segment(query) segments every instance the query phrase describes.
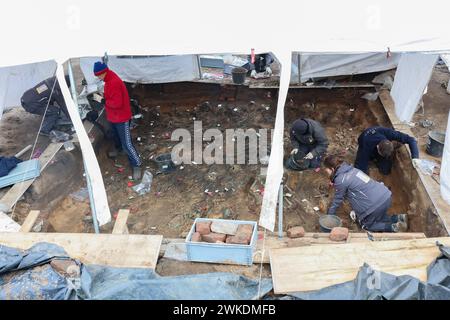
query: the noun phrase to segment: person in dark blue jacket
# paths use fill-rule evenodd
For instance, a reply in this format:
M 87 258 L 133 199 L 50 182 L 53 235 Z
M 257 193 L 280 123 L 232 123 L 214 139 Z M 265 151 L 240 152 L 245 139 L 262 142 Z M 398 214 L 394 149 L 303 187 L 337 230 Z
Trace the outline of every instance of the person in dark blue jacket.
M 330 177 L 335 189 L 335 195 L 327 213 L 331 215 L 335 215 L 337 210 L 345 199 L 348 200 L 353 210 L 350 215 L 353 220 L 357 220 L 363 229 L 374 232 L 393 232 L 406 231 L 407 227 L 407 218 L 406 214 L 392 215 L 388 215 L 388 210 L 391 206 L 392 200 L 392 193 L 385 185 L 372 179 L 362 171 L 351 166 L 335 155 L 331 155 L 325 158 L 324 163 L 325 170 Z
M 371 127 L 362 132 L 358 139 L 358 149 L 354 166 L 367 174 L 368 172 L 369 161 L 373 160 L 382 174 L 389 175 L 391 171 L 393 163 L 393 158 L 395 149 L 404 144 L 408 144 L 411 152 L 411 156 L 413 160 L 413 164 L 416 168 L 419 156 L 419 152 L 416 139 L 408 135 L 392 129 L 383 127 Z

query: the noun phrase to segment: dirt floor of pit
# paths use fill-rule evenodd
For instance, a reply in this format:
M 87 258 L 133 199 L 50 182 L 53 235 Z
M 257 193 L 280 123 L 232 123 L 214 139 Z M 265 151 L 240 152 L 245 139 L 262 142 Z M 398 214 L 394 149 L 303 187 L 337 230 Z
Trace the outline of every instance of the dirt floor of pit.
M 144 161 L 144 167 L 151 171 L 154 176 L 151 191 L 143 196 L 138 196 L 129 185 L 137 183 L 128 179 L 131 173 L 126 155 L 121 155 L 114 161 L 105 156 L 112 145 L 106 141 L 100 148 L 98 155 L 112 214 L 116 215 L 120 208 L 129 208 L 131 213 L 128 220 L 129 233 L 146 234 L 162 234 L 166 237 L 178 237 L 188 230 L 196 217 L 208 217 L 251 220 L 258 220 L 264 186 L 264 178 L 260 177 L 261 165 L 205 165 L 186 165 L 169 174 L 155 174 L 160 170 L 153 159 L 159 154 L 171 152 L 171 148 L 178 143 L 170 140 L 173 129 L 184 128 L 193 133 L 194 119 L 202 121 L 203 131 L 210 128 L 216 128 L 224 133 L 226 129 L 272 129 L 274 125 L 276 96 L 274 91 L 239 87 L 235 101 L 236 87 L 222 87 L 218 85 L 187 83 L 163 85 L 144 85 L 130 88 L 130 96 L 138 100 L 145 118 L 137 120 L 138 125 L 132 132 L 133 140 Z M 57 232 L 93 232 L 92 223 L 89 216 L 89 207 L 87 199 L 81 203 L 68 196 L 58 209 L 52 213 L 53 219 L 52 225 Z M 103 227 L 104 233 L 112 230 L 113 222 Z M 67 211 L 72 215 L 70 220 Z
M 294 120 L 301 117 L 314 119 L 320 122 L 325 129 L 329 140 L 328 154 L 339 154 L 349 163 L 353 165 L 357 149 L 357 138 L 362 131 L 371 126 L 377 125 L 388 126 L 388 121 L 380 101 L 370 102 L 361 98 L 365 93 L 373 91 L 369 89 L 301 89 L 290 89 L 288 96 L 285 112 L 286 125 L 285 130 L 285 160 L 292 149 L 289 136 L 290 127 Z M 299 172 L 285 170 L 284 178 L 286 182 L 285 192 L 293 195 L 285 200 L 285 227 L 303 225 L 307 231 L 319 231 L 318 220 L 321 215 L 325 214 L 334 193 L 329 180 L 324 171 L 317 172 L 310 170 Z M 381 176 L 376 168 L 370 167 L 370 175 L 378 180 L 382 180 L 393 192 L 393 205 L 390 211 L 392 213 L 406 212 L 408 203 L 403 201 L 404 195 L 398 179 L 398 173 L 394 173 L 387 177 Z M 343 225 L 356 232 L 361 230 L 357 224 L 352 222 L 348 215 L 351 210 L 346 200 L 337 213 L 343 221 Z

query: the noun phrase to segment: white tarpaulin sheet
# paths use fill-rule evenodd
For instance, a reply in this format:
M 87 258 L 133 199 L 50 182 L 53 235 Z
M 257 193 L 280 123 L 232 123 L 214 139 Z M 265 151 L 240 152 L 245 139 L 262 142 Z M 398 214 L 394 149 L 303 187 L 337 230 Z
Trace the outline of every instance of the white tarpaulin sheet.
M 441 195 L 446 202 L 450 205 L 450 137 L 450 114 L 449 114 L 446 132 L 446 136 L 443 154 L 441 168 L 440 179 Z
M 192 81 L 200 78 L 197 57 L 196 55 L 176 55 L 176 56 L 126 57 L 108 56 L 108 65 L 113 71 L 117 73 L 122 80 L 126 82 L 136 83 L 165 83 L 187 81 Z M 84 57 L 80 59 L 80 66 L 88 84 L 92 84 L 98 81 L 93 72 L 93 66 L 95 62 L 100 60 L 100 57 Z
M 450 114 L 449 114 L 446 132 L 446 136 L 443 154 L 442 159 L 441 171 L 440 175 L 441 189 L 441 194 L 444 200 L 450 205 L 450 137 Z M 450 71 L 450 54 L 441 55 L 441 59 L 445 62 Z M 446 91 L 450 93 L 450 89 L 448 86 Z M 450 85 L 450 80 L 449 83 Z
M 16 107 L 21 105 L 20 99 L 24 92 L 43 80 L 54 75 L 57 65 L 55 61 L 46 61 L 44 62 L 36 63 L 0 68 L 0 119 L 1 119 L 3 111 L 13 107 Z
M 398 66 L 391 92 L 391 95 L 395 103 L 396 116 L 402 121 L 410 122 L 415 112 L 429 81 L 435 64 L 439 56 L 436 54 L 410 53 L 403 53 Z
M 311 78 L 360 74 L 383 71 L 397 67 L 401 54 L 399 53 L 392 53 L 388 58 L 386 53 L 367 53 L 345 54 L 305 54 L 293 53 L 292 57 L 291 76 L 291 83 L 302 83 Z M 299 78 L 300 71 L 300 80 Z

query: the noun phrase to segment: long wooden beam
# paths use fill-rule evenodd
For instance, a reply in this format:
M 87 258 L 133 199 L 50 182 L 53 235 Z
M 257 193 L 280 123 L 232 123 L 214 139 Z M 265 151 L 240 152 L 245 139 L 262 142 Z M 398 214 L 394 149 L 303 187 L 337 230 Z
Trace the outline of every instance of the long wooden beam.
M 117 267 L 142 268 L 155 268 L 157 263 L 162 237 L 161 235 L 132 235 L 110 234 L 42 233 L 29 233 L 14 232 L 10 233 L 0 233 L 0 245 L 3 245 L 24 250 L 28 249 L 35 244 L 42 242 L 54 243 L 64 248 L 71 258 L 77 259 L 86 264 L 93 264 Z
M 373 269 L 396 275 L 411 275 L 423 281 L 427 280 L 426 267 L 441 254 L 436 245 L 436 241 L 448 246 L 450 242 L 450 237 L 437 238 L 390 241 L 377 241 L 365 243 L 350 243 L 346 244 L 310 246 L 291 248 L 274 249 L 270 250 L 270 261 L 274 286 L 274 293 L 279 294 L 315 290 L 352 280 L 356 277 L 359 269 L 364 263 L 368 263 Z

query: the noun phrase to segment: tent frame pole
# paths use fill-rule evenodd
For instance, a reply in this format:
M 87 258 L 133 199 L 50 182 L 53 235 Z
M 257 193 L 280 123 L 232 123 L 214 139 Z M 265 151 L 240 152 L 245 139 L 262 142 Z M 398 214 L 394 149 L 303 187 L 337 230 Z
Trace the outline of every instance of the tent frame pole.
M 94 229 L 96 234 L 100 234 L 99 228 L 96 211 L 95 203 L 93 197 L 93 193 L 90 178 L 85 164 L 84 157 L 83 158 L 83 163 L 86 180 L 89 194 L 90 204 L 92 214 Z M 72 95 L 72 98 L 76 106 L 78 107 L 78 103 L 76 89 L 76 84 L 74 78 L 73 72 L 70 59 L 68 61 L 68 73 L 70 81 L 70 87 Z

